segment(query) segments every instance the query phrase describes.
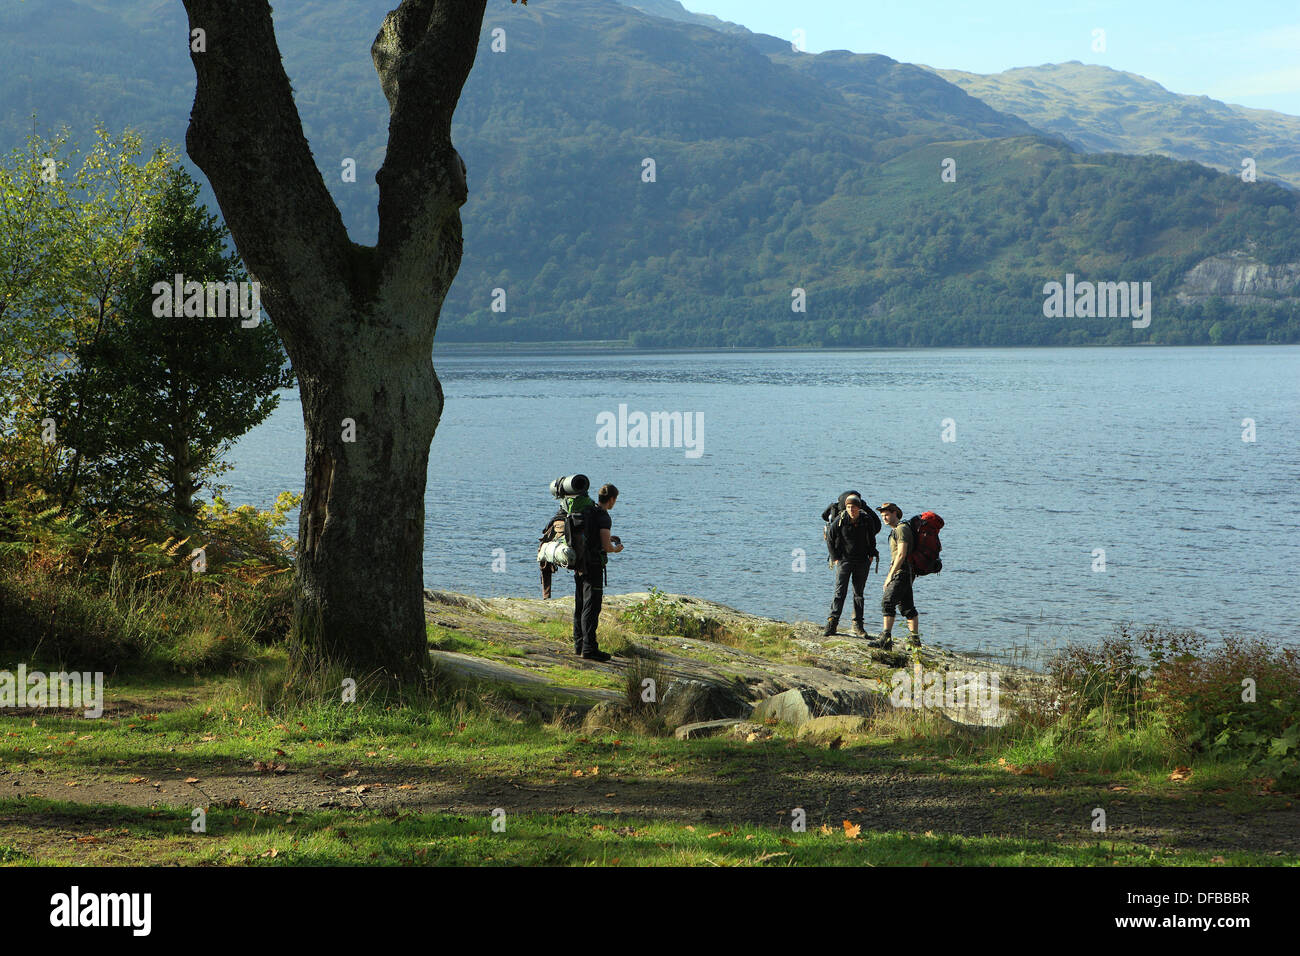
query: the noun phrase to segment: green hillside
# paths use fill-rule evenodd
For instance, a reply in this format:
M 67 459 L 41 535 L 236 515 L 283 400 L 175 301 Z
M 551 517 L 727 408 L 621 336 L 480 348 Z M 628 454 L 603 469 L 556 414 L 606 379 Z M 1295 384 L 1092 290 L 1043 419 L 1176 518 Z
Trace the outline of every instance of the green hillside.
M 934 72 L 996 108 L 1018 116 L 1039 129 L 1059 135 L 1082 150 L 1168 155 L 1240 174 L 1244 156 L 1255 159 L 1258 177 L 1300 188 L 1300 117 L 1224 103 L 1207 97 L 1175 94 L 1147 78 L 1105 67 L 1074 62 L 1019 68 L 987 76 L 942 68 Z
M 990 345 L 1113 342 L 1300 341 L 1300 297 L 1284 264 L 1300 261 L 1298 194 L 1163 158 L 1081 155 L 923 68 L 864 53 L 793 54 L 788 44 L 745 31 L 653 16 L 611 0 L 532 0 L 526 8 L 490 0 L 478 60 L 461 102 L 453 134 L 470 171 L 463 266 L 444 307 L 438 342 L 622 339 L 639 345 Z M 182 142 L 193 90 L 181 5 L 173 0 L 45 0 L 38 16 L 24 6 L 0 10 L 0 58 L 16 66 L 5 78 L 0 145 L 16 145 L 37 110 L 43 125 L 66 124 L 83 136 L 93 118 Z M 382 160 L 388 115 L 367 51 L 391 0 L 298 0 L 275 11 L 281 46 L 315 156 L 356 241 L 372 242 L 376 229 L 374 173 Z M 1155 305 L 1151 327 L 1138 330 L 1122 319 L 1044 319 L 1042 286 L 1071 273 L 1090 281 L 1151 281 Z M 1220 259 L 1234 254 L 1256 272 L 1276 265 L 1272 283 L 1246 294 Z M 506 30 L 506 53 L 488 48 L 495 28 Z M 793 289 L 806 290 L 807 312 L 791 311 Z M 341 162 L 356 160 L 357 182 L 342 181 Z M 491 312 L 494 289 L 506 290 L 506 312 Z M 956 161 L 956 182 L 939 178 L 946 157 Z M 655 163 L 655 182 L 642 181 L 645 159 Z

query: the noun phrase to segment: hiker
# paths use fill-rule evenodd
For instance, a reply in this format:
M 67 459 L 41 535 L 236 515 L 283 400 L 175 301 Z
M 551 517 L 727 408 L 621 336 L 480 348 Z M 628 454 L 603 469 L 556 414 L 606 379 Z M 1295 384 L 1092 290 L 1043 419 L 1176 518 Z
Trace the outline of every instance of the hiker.
M 908 625 L 911 646 L 920 646 L 919 616 L 914 604 L 912 586 L 914 574 L 911 557 L 916 544 L 916 537 L 910 523 L 902 521 L 902 511 L 895 503 L 886 502 L 877 508 L 884 522 L 892 529 L 889 538 L 891 554 L 891 563 L 883 584 L 882 614 L 882 630 L 872 645 L 887 650 L 892 650 L 892 629 L 896 609 L 900 609 Z
M 880 525 L 874 514 L 866 511 L 864 503 L 858 494 L 850 492 L 843 499 L 844 510 L 836 515 L 826 529 L 826 538 L 832 565 L 836 570 L 835 590 L 824 634 L 828 636 L 835 634 L 848 588 L 852 583 L 854 616 L 853 635 L 859 637 L 867 637 L 864 627 L 864 587 L 874 558 L 878 570 L 879 556 L 875 541 Z
M 611 655 L 598 649 L 597 629 L 606 577 L 607 553 L 620 553 L 623 549 L 620 538 L 611 535 L 612 522 L 608 513 L 615 505 L 619 491 L 614 485 L 608 483 L 599 488 L 597 505 L 589 511 L 590 519 L 586 533 L 590 555 L 584 572 L 575 571 L 575 588 L 573 630 L 575 654 L 587 660 L 608 661 Z

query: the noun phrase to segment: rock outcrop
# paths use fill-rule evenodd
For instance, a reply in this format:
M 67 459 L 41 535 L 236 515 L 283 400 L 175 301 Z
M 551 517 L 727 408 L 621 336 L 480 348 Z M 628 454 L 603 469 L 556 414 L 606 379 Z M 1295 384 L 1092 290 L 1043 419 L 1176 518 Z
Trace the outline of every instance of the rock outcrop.
M 1261 302 L 1275 302 L 1300 303 L 1300 262 L 1269 265 L 1239 249 L 1230 253 L 1212 256 L 1196 264 L 1184 276 L 1176 290 L 1176 298 L 1182 304 L 1202 302 L 1212 297 L 1220 297 L 1228 304 L 1243 305 Z

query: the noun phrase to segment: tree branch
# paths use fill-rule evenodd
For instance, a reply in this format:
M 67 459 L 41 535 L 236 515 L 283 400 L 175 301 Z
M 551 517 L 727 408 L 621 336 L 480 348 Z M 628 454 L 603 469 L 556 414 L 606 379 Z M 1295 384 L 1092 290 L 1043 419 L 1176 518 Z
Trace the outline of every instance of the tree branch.
M 388 15 L 372 47 L 372 58 L 390 108 L 389 140 L 385 161 L 376 177 L 380 189 L 378 250 L 382 265 L 389 269 L 399 251 L 403 260 L 421 256 L 441 259 L 452 251 L 442 247 L 449 239 L 455 242 L 455 263 L 459 263 L 459 208 L 467 197 L 465 165 L 451 144 L 451 119 L 476 55 L 486 0 L 405 0 Z M 454 225 L 454 238 L 447 228 Z
M 191 30 L 205 30 L 206 52 L 190 51 L 198 83 L 186 141 L 188 154 L 209 178 L 227 223 L 251 275 L 262 283 L 262 297 L 288 344 L 294 339 L 311 337 L 321 302 L 345 303 L 355 294 L 349 282 L 351 247 L 343 222 L 312 156 L 280 57 L 268 0 L 183 0 Z

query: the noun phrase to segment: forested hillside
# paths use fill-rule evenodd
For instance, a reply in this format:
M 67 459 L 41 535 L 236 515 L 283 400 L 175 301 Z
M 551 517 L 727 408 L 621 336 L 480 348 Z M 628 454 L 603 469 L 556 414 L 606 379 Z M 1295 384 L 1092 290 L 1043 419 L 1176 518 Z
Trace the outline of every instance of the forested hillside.
M 455 139 L 470 171 L 463 264 L 443 310 L 438 342 L 622 339 L 640 345 L 992 345 L 1115 342 L 1300 341 L 1300 291 L 1244 293 L 1236 280 L 1187 285 L 1196 263 L 1236 252 L 1251 269 L 1300 261 L 1300 215 L 1296 192 L 1156 156 L 1086 155 L 973 97 L 929 70 L 870 54 L 795 54 L 787 44 L 730 27 L 653 16 L 611 0 L 532 0 L 527 7 L 491 0 L 477 61 L 456 116 Z M 182 142 L 194 85 L 179 0 L 48 0 L 6 7 L 0 15 L 0 58 L 12 66 L 0 82 L 0 140 L 16 146 L 37 110 L 41 127 L 68 124 L 80 139 L 95 120 Z M 357 242 L 372 242 L 376 229 L 374 172 L 382 161 L 388 113 L 369 59 L 369 45 L 392 0 L 302 0 L 275 9 L 281 46 L 319 166 Z M 1070 273 L 1082 280 L 1152 282 L 1152 321 L 1147 329 L 1118 318 L 1045 318 L 1043 286 Z M 795 289 L 805 290 L 807 311 L 793 311 Z M 356 182 L 344 181 L 346 160 L 356 163 Z

